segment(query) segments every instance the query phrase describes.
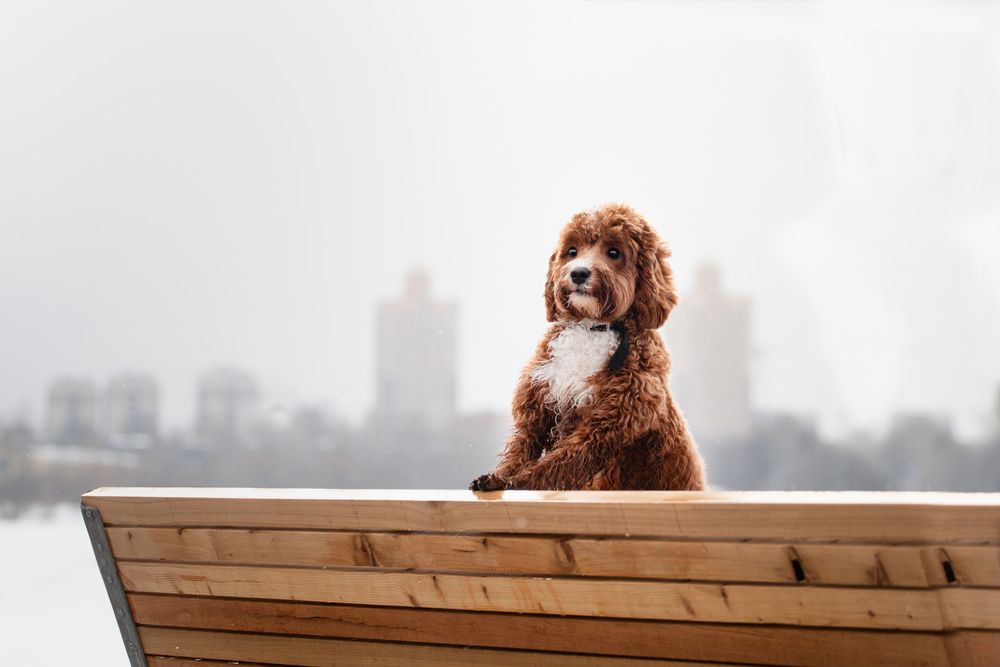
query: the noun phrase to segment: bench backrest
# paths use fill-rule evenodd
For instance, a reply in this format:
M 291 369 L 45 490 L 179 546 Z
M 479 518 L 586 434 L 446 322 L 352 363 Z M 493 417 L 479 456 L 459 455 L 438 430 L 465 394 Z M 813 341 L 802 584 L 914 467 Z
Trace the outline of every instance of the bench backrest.
M 1000 665 L 1000 494 L 547 492 L 345 491 L 228 489 L 109 489 L 99 489 L 83 496 L 84 515 L 132 663 L 154 667 L 220 666 L 228 662 L 316 667 L 332 665 L 668 665 L 698 663 L 774 665 Z

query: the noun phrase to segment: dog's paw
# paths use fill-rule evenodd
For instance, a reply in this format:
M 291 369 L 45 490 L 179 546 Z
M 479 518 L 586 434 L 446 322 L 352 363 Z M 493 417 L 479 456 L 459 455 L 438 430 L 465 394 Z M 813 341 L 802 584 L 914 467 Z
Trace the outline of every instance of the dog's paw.
M 508 485 L 493 473 L 488 473 L 478 477 L 469 485 L 469 489 L 473 491 L 483 492 L 487 492 L 506 489 Z

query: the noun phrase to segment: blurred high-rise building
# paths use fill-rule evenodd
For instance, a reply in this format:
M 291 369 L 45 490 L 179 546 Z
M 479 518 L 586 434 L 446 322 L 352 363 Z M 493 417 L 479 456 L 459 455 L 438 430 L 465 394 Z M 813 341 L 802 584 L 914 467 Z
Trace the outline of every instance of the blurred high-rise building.
M 207 373 L 201 377 L 198 388 L 196 427 L 197 434 L 206 446 L 233 444 L 249 444 L 251 434 L 258 418 L 259 402 L 259 394 L 256 382 L 249 373 L 237 369 L 227 368 L 218 368 Z
M 144 374 L 119 374 L 110 380 L 107 393 L 108 442 L 113 447 L 133 449 L 148 448 L 154 444 L 158 436 L 159 418 L 159 390 L 156 382 L 151 376 Z
M 86 379 L 72 378 L 63 378 L 53 382 L 49 387 L 46 416 L 46 431 L 49 439 L 56 444 L 65 445 L 85 445 L 94 443 L 97 433 L 97 392 L 92 382 Z
M 1000 385 L 998 385 L 995 395 L 993 418 L 993 429 L 996 434 L 1000 434 Z
M 703 444 L 717 444 L 739 441 L 749 434 L 751 426 L 750 391 L 750 305 L 748 299 L 722 291 L 718 269 L 710 264 L 697 269 L 694 287 L 690 293 L 682 295 L 679 305 L 671 315 L 665 329 L 673 362 L 671 384 L 676 398 L 696 438 Z
M 403 295 L 380 303 L 377 315 L 377 400 L 375 415 L 377 423 L 382 426 L 417 425 L 433 429 L 448 427 L 453 422 L 456 410 L 456 322 L 457 308 L 455 303 L 437 300 L 431 294 L 428 275 L 424 271 L 414 270 L 407 276 Z

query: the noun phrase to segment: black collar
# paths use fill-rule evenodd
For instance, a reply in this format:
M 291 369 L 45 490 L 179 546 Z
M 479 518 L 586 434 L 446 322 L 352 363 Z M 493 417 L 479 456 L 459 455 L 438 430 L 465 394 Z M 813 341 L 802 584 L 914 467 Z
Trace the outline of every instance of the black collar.
M 618 333 L 620 337 L 620 343 L 608 361 L 608 370 L 612 372 L 616 371 L 623 366 L 629 347 L 629 343 L 627 334 L 623 320 L 619 319 L 610 324 L 610 329 Z M 596 324 L 590 327 L 590 331 L 597 331 L 602 332 L 608 330 L 609 324 Z

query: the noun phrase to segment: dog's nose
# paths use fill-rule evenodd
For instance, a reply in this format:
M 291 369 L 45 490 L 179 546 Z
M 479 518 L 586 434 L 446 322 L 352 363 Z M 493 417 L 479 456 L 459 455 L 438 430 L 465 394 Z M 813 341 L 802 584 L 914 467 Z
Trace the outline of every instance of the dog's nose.
M 580 267 L 582 268 L 576 268 L 572 270 L 570 276 L 573 283 L 577 285 L 581 285 L 587 281 L 591 273 L 589 269 Z

